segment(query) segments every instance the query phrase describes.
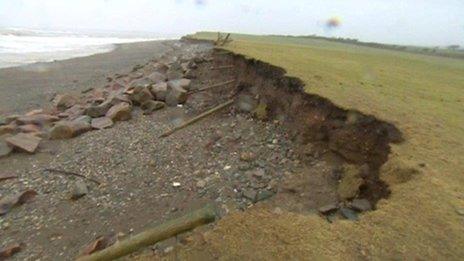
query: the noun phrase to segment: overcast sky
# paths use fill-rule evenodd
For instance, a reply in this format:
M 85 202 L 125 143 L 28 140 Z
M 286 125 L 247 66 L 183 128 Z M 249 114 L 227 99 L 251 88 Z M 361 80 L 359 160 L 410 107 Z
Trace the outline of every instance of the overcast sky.
M 0 0 L 0 26 L 9 27 L 61 28 L 74 29 L 133 30 L 156 32 L 164 35 L 168 34 L 181 35 L 201 30 L 227 31 L 262 34 L 291 34 L 302 35 L 315 34 L 329 36 L 357 38 L 364 41 L 422 45 L 440 45 L 457 44 L 464 45 L 464 0 L 292 0 L 83 0 Z M 339 27 L 328 30 L 325 26 L 325 22 L 332 17 L 338 17 L 342 23 Z

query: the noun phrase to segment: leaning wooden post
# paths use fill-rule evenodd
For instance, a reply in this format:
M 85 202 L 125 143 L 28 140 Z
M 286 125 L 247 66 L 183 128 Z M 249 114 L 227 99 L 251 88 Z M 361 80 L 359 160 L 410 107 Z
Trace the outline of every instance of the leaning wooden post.
M 199 115 L 191 119 L 176 127 L 169 130 L 161 135 L 160 134 L 160 138 L 169 136 L 170 135 L 177 131 L 204 118 L 209 115 L 213 114 L 213 113 L 222 109 L 230 105 L 234 102 L 234 99 L 232 99 L 211 109 L 202 113 Z
M 100 261 L 113 260 L 122 257 L 138 250 L 143 247 L 149 246 L 161 241 L 172 237 L 176 235 L 193 229 L 198 226 L 206 224 L 214 221 L 216 217 L 216 212 L 213 206 L 207 206 L 203 208 L 176 219 L 164 223 L 158 226 L 140 233 L 130 238 L 115 244 L 107 248 L 88 256 L 84 256 L 77 259 L 77 261 Z

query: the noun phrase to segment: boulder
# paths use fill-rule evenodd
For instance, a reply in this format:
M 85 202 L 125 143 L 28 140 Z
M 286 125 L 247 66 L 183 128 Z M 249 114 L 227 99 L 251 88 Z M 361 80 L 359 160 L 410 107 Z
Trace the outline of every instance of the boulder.
M 66 94 L 62 95 L 57 95 L 57 97 L 55 99 L 55 104 L 58 109 L 59 110 L 63 111 L 77 104 L 78 100 L 75 96 L 69 94 Z
M 140 105 L 149 100 L 153 100 L 154 98 L 150 91 L 147 87 L 143 86 L 137 86 L 133 89 L 133 93 L 129 95 L 131 100 L 132 101 L 136 104 L 138 104 Z
M 110 118 L 106 117 L 102 117 L 98 118 L 92 119 L 92 123 L 91 124 L 92 128 L 97 129 L 103 129 L 111 127 L 113 125 L 113 121 Z
M 16 120 L 17 123 L 21 125 L 32 124 L 40 125 L 41 126 L 46 125 L 59 120 L 60 118 L 56 116 L 45 114 L 35 114 L 37 115 L 24 116 L 18 117 Z
M 65 115 L 71 119 L 73 119 L 82 115 L 83 113 L 84 115 L 84 110 L 85 110 L 83 106 L 79 105 L 75 105 L 65 111 L 61 114 L 57 116 L 64 115 Z
M 0 137 L 0 158 L 7 156 L 12 152 L 13 148 L 9 145 L 7 143 L 4 138 Z
M 160 62 L 155 64 L 153 65 L 155 66 L 153 66 L 156 71 L 163 74 L 167 74 L 165 73 L 167 72 L 169 68 L 165 63 Z
M 130 104 L 122 102 L 124 103 L 121 103 L 117 104 L 110 108 L 106 115 L 106 116 L 114 121 L 123 121 L 131 119 L 131 111 L 132 109 Z
M 178 79 L 183 77 L 183 73 L 180 69 L 180 71 L 176 70 L 169 70 L 166 75 L 168 80 L 173 80 Z
M 12 147 L 19 150 L 31 153 L 34 153 L 38 147 L 40 143 L 41 139 L 31 134 L 20 133 L 10 137 L 8 137 L 4 140 Z
M 165 100 L 168 106 L 175 106 L 179 104 L 185 103 L 187 99 L 187 91 L 182 88 L 178 86 L 169 86 L 168 84 L 168 88 Z
M 168 81 L 168 86 L 172 87 L 174 86 L 179 87 L 185 90 L 190 90 L 191 79 L 182 78 L 180 79 L 172 80 Z
M 156 71 L 152 73 L 146 77 L 152 81 L 152 83 L 158 83 L 165 82 L 166 80 L 166 76 L 163 74 L 159 72 L 156 72 Z
M 12 124 L 7 125 L 1 126 L 0 127 L 0 136 L 4 135 L 5 134 L 11 134 L 15 132 L 16 128 L 16 126 Z
M 85 109 L 85 114 L 93 118 L 96 118 L 104 116 L 112 106 L 111 101 L 110 101 L 97 105 L 93 105 Z
M 165 103 L 160 101 L 148 100 L 141 105 L 141 109 L 144 110 L 144 114 L 150 114 L 157 110 L 161 109 L 165 107 Z
M 84 120 L 76 120 L 72 121 L 63 121 L 56 124 L 50 131 L 50 138 L 53 139 L 68 139 L 74 137 L 91 130 L 92 129 L 90 123 Z
M 34 133 L 39 132 L 41 131 L 40 127 L 34 124 L 27 124 L 18 127 L 19 131 L 25 133 Z
M 151 79 L 147 77 L 142 77 L 144 78 L 137 79 L 133 81 L 130 83 L 130 87 L 137 87 L 135 86 L 147 87 L 152 84 L 152 80 Z
M 151 86 L 150 89 L 151 93 L 155 96 L 156 100 L 161 101 L 165 101 L 167 92 L 168 86 L 166 82 L 160 82 L 162 83 L 158 83 Z

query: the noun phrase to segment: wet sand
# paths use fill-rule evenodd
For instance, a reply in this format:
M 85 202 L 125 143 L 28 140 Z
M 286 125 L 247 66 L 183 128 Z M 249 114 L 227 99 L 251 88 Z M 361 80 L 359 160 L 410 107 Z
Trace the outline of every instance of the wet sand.
M 127 73 L 137 64 L 143 64 L 151 59 L 162 55 L 167 51 L 172 50 L 171 46 L 175 41 L 158 41 L 122 44 L 117 45 L 116 49 L 111 52 L 98 54 L 90 56 L 46 63 L 40 63 L 19 67 L 8 68 L 0 69 L 0 115 L 5 115 L 17 113 L 23 113 L 29 110 L 39 108 L 48 103 L 51 98 L 57 93 L 68 92 L 78 92 L 91 87 L 98 87 L 104 85 L 106 80 L 106 76 L 112 75 L 116 73 Z

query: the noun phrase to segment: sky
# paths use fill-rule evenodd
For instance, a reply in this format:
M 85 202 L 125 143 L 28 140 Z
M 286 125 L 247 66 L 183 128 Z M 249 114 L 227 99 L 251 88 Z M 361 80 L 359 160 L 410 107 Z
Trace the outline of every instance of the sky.
M 91 29 L 116 31 L 141 31 L 157 33 L 161 35 L 172 35 L 179 36 L 198 31 L 220 31 L 261 34 L 309 35 L 314 34 L 332 37 L 345 37 L 374 42 L 428 46 L 439 46 L 455 44 L 464 45 L 464 0 L 298 0 L 89 0 L 0 0 L 0 27 L 22 27 L 52 29 Z M 334 17 L 340 21 L 340 26 L 328 28 L 325 22 Z

